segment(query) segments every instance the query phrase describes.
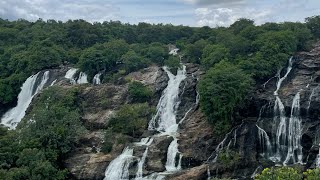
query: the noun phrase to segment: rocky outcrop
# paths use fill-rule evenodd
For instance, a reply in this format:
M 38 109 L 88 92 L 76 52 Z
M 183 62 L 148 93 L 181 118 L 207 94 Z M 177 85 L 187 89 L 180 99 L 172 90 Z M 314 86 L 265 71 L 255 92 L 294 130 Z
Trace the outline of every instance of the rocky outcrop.
M 166 162 L 167 158 L 167 150 L 169 146 L 173 139 L 172 137 L 168 136 L 158 136 L 160 137 L 155 137 L 155 138 L 152 144 L 150 145 L 147 159 L 146 160 L 146 170 L 152 172 L 162 172 L 166 170 L 165 167 Z
M 75 179 L 103 179 L 105 171 L 110 162 L 116 158 L 122 151 L 125 146 L 124 144 L 114 145 L 112 153 L 106 154 L 100 152 L 102 143 L 104 140 L 104 131 L 108 126 L 108 122 L 118 108 L 122 105 L 128 103 L 128 83 L 121 83 L 117 85 L 113 84 L 104 84 L 93 86 L 89 84 L 85 85 L 76 85 L 80 90 L 79 96 L 81 100 L 82 118 L 84 125 L 88 131 L 80 140 L 80 141 L 76 148 L 65 161 L 65 165 Z M 124 79 L 128 80 L 128 79 L 142 82 L 159 95 L 167 85 L 167 75 L 160 67 L 154 66 L 130 74 Z M 155 144 L 150 147 L 150 157 L 148 157 L 148 163 L 150 172 L 159 171 L 163 170 L 164 166 L 159 163 L 167 160 L 162 158 L 166 156 L 166 150 L 172 140 L 169 138 L 160 138 L 154 140 Z M 130 177 L 134 177 L 136 172 L 136 165 L 139 159 L 136 159 L 130 166 Z M 72 86 L 68 81 L 63 78 L 59 81 L 57 81 L 57 85 L 64 86 Z M 138 158 L 141 156 L 145 147 L 141 147 L 141 151 L 136 153 Z M 156 104 L 159 98 L 155 98 L 151 104 Z M 117 139 L 122 137 L 115 137 L 113 141 L 118 141 Z M 132 141 L 133 137 L 127 137 Z
M 214 136 L 212 130 L 200 110 L 193 110 L 180 126 L 179 149 L 183 154 L 182 165 L 184 169 L 183 171 L 168 177 L 168 179 L 205 179 L 209 176 L 205 167 L 209 166 L 211 177 L 246 179 L 250 179 L 253 174 L 261 172 L 266 167 L 274 166 L 275 164 L 266 156 L 263 141 L 259 127 L 261 127 L 269 137 L 271 142 L 274 142 L 275 131 L 274 122 L 274 112 L 275 98 L 274 94 L 278 78 L 274 77 L 264 84 L 256 88 L 257 90 L 252 97 L 247 107 L 245 107 L 237 118 L 242 124 L 235 126 L 232 131 L 227 134 L 225 138 Z M 316 46 L 312 51 L 299 53 L 293 57 L 293 68 L 286 79 L 283 82 L 279 91 L 279 96 L 283 102 L 288 123 L 291 112 L 293 99 L 298 92 L 300 92 L 300 118 L 302 122 L 302 135 L 301 144 L 303 148 L 303 161 L 305 164 L 304 168 L 315 167 L 314 163 L 319 150 L 319 140 L 320 119 L 319 121 L 320 107 L 320 46 Z M 286 73 L 286 68 L 282 68 L 281 77 Z M 228 157 L 239 157 L 237 158 L 231 158 L 231 161 L 227 161 L 228 154 L 232 155 Z M 204 163 L 208 164 L 206 166 L 202 165 Z

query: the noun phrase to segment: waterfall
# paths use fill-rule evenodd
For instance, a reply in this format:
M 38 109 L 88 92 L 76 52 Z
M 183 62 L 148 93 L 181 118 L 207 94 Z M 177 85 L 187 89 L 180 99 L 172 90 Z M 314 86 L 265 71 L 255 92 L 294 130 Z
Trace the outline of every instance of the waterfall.
M 265 131 L 257 125 L 256 126 L 258 129 L 258 133 L 260 146 L 262 146 L 263 153 L 262 155 L 267 157 L 271 154 L 272 148 L 271 143 L 269 137 Z
M 319 168 L 320 168 L 320 143 L 319 146 L 319 152 L 316 159 L 316 167 Z
M 282 83 L 287 77 L 291 71 L 292 69 L 292 61 L 293 57 L 292 56 L 289 60 L 287 70 L 285 75 L 281 78 L 280 77 L 280 70 L 278 73 L 278 77 L 279 79 L 276 86 L 276 91 L 274 93 L 275 96 L 278 96 L 278 91 L 280 88 Z
M 176 165 L 176 158 L 179 153 L 178 148 L 178 139 L 176 138 L 176 134 L 178 130 L 178 124 L 176 118 L 176 112 L 180 103 L 179 94 L 179 88 L 181 83 L 186 77 L 185 72 L 186 74 L 186 66 L 183 65 L 182 69 L 178 69 L 177 75 L 175 77 L 165 66 L 164 69 L 167 74 L 168 74 L 169 78 L 168 86 L 164 91 L 157 106 L 157 112 L 153 119 L 149 122 L 149 130 L 155 129 L 165 134 L 169 134 L 175 139 L 170 143 L 167 154 L 166 171 L 175 171 L 180 170 L 181 166 L 181 160 L 182 156 L 180 154 L 178 165 Z
M 169 77 L 167 88 L 164 90 L 157 106 L 157 112 L 154 117 L 150 120 L 148 128 L 150 130 L 156 130 L 161 133 L 153 136 L 164 136 L 168 135 L 172 136 L 174 140 L 170 144 L 168 148 L 167 157 L 167 161 L 165 166 L 167 172 L 161 173 L 154 173 L 147 177 L 143 178 L 143 169 L 145 161 L 147 157 L 148 150 L 153 140 L 153 137 L 144 138 L 139 142 L 134 145 L 141 146 L 147 146 L 143 154 L 138 163 L 138 167 L 136 175 L 136 180 L 147 179 L 151 179 L 160 180 L 164 178 L 166 174 L 171 172 L 176 171 L 181 169 L 181 164 L 182 156 L 178 150 L 178 144 L 177 133 L 179 124 L 176 119 L 176 113 L 180 103 L 179 93 L 180 89 L 180 85 L 182 81 L 186 78 L 186 66 L 182 65 L 182 69 L 178 69 L 177 75 L 175 76 L 169 71 L 167 67 L 163 68 Z M 133 157 L 133 148 L 127 147 L 122 154 L 111 162 L 107 169 L 105 173 L 105 180 L 122 179 L 128 179 L 128 170 L 129 166 L 132 161 Z M 191 111 L 191 107 L 186 113 L 181 122 L 185 119 L 187 114 Z M 178 162 L 175 161 L 179 153 L 179 158 Z
M 128 147 L 123 150 L 122 154 L 112 161 L 109 165 L 105 172 L 105 176 L 104 180 L 120 180 L 129 179 L 129 167 L 131 162 L 133 162 L 133 149 Z
M 269 159 L 275 162 L 282 162 L 283 165 L 291 164 L 302 163 L 302 154 L 301 137 L 302 131 L 300 113 L 300 90 L 294 97 L 292 103 L 291 109 L 291 113 L 290 117 L 286 117 L 285 107 L 280 98 L 278 92 L 283 82 L 288 76 L 292 69 L 292 56 L 289 61 L 286 73 L 283 77 L 280 77 L 280 70 L 278 73 L 278 81 L 276 85 L 276 90 L 274 91 L 275 99 L 274 107 L 273 128 L 275 130 L 274 145 L 274 154 Z M 269 138 L 264 130 L 257 126 L 259 131 L 259 137 L 260 143 L 264 148 L 268 148 L 266 152 L 270 152 L 269 142 Z M 311 93 L 310 100 L 312 97 Z
M 277 161 L 277 162 L 281 161 L 282 156 L 286 150 L 284 146 L 285 146 L 287 139 L 287 125 L 284 106 L 279 96 L 278 92 L 281 87 L 282 83 L 287 77 L 291 71 L 292 69 L 292 58 L 293 60 L 292 56 L 289 60 L 287 69 L 286 73 L 282 78 L 279 70 L 278 75 L 278 79 L 274 93 L 276 99 L 274 104 L 274 108 L 273 129 L 275 129 L 275 144 L 276 154 L 272 157 L 270 159 L 275 162 Z M 277 123 L 278 122 L 279 122 L 278 127 L 276 127 Z
M 40 72 L 36 74 L 29 77 L 24 83 L 21 88 L 21 90 L 18 96 L 18 99 L 17 106 L 13 108 L 6 113 L 4 115 L 1 120 L 1 124 L 3 124 L 11 129 L 15 129 L 15 128 L 25 115 L 25 112 L 29 106 L 33 98 L 37 93 L 43 89 L 49 78 L 49 71 L 45 71 L 43 75 L 40 82 L 39 76 Z
M 100 76 L 103 74 L 99 73 L 95 75 L 93 79 L 93 84 L 96 85 L 100 85 L 101 83 L 101 81 Z
M 87 76 L 84 72 L 80 72 L 77 82 L 77 84 L 84 84 L 88 83 Z
M 309 112 L 309 109 L 311 105 L 312 99 L 315 94 L 315 92 L 319 87 L 319 85 L 313 89 L 312 90 L 311 95 L 310 93 L 309 100 L 307 109 Z
M 293 100 L 292 106 L 290 120 L 289 118 L 288 133 L 288 151 L 287 156 L 284 162 L 284 165 L 288 164 L 291 161 L 293 164 L 298 163 L 302 164 L 302 155 L 301 136 L 302 127 L 301 129 L 300 109 L 300 92 L 298 92 L 295 96 Z
M 138 163 L 138 170 L 136 174 L 136 180 L 142 180 L 143 178 L 143 169 L 144 165 L 147 155 L 149 147 L 153 141 L 153 138 L 149 137 L 151 138 L 142 138 L 141 142 L 136 144 L 139 145 L 145 145 L 147 146 L 144 152 L 142 157 L 141 158 Z
M 76 79 L 75 81 L 74 76 L 78 70 L 79 69 L 73 68 L 72 68 L 66 72 L 65 78 L 70 80 L 71 85 L 72 84 L 76 84 Z
M 162 132 L 171 133 L 176 133 L 177 129 L 176 115 L 176 111 L 178 108 L 180 102 L 179 99 L 179 88 L 180 84 L 186 77 L 185 72 L 186 74 L 186 65 L 185 67 L 184 64 L 182 69 L 178 69 L 177 75 L 175 76 L 165 67 L 163 68 L 169 77 L 168 85 L 166 89 L 164 91 L 157 106 L 157 112 L 153 119 L 150 121 L 149 126 L 149 130 L 153 130 L 155 129 Z
M 280 121 L 278 125 L 278 128 L 274 127 L 274 128 L 276 131 L 276 139 L 275 143 L 276 149 L 276 153 L 275 157 L 271 158 L 275 161 L 281 161 L 281 157 L 283 153 L 282 151 L 285 151 L 282 146 L 285 145 L 287 138 L 287 131 L 286 133 L 287 128 L 287 124 L 286 119 L 284 106 L 279 97 L 277 95 L 276 98 L 274 109 L 274 124 L 272 125 L 276 126 L 277 122 L 277 121 L 281 120 Z
M 211 180 L 211 177 L 210 168 L 208 164 L 207 171 L 207 180 Z

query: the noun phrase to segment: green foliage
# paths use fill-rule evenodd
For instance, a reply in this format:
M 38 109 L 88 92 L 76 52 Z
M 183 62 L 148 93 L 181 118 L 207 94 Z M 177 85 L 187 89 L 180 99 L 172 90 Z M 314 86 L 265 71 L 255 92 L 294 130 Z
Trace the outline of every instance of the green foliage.
M 311 31 L 315 37 L 320 38 L 320 16 L 314 16 L 306 18 L 306 23 L 308 27 Z
M 230 168 L 236 164 L 239 163 L 240 159 L 240 154 L 237 152 L 230 150 L 226 150 L 221 152 L 220 152 L 218 156 L 217 162 L 224 165 L 225 167 Z
M 30 112 L 17 127 L 18 131 L 9 131 L 4 128 L 0 128 L 0 164 L 0 176 L 4 176 L 8 179 L 65 179 L 68 172 L 61 167 L 61 162 L 66 155 L 72 150 L 79 137 L 85 130 L 81 123 L 79 113 L 77 96 L 78 90 L 73 88 L 69 89 L 65 89 L 57 86 L 54 86 L 41 93 L 32 107 Z
M 148 57 L 151 61 L 160 65 L 162 65 L 164 64 L 164 60 L 168 57 L 168 52 L 167 48 L 163 45 L 159 43 L 153 43 L 152 45 L 151 43 L 147 51 L 146 57 Z
M 116 113 L 115 117 L 114 117 L 110 120 L 109 125 L 112 129 L 114 132 L 126 134 L 134 137 L 142 134 L 143 130 L 145 130 L 153 112 L 153 110 L 149 107 L 147 103 L 143 103 L 145 104 L 131 104 L 123 105 Z
M 170 56 L 169 58 L 164 61 L 164 65 L 168 67 L 169 69 L 176 70 L 179 68 L 181 68 L 181 63 L 179 57 L 175 56 Z
M 139 70 L 140 69 L 147 67 L 150 63 L 144 58 L 133 51 L 131 51 L 133 50 L 129 51 L 121 57 L 121 60 L 124 65 L 124 70 L 125 68 L 126 73 L 128 73 Z
M 305 172 L 303 172 L 304 177 L 306 177 L 303 179 L 308 180 L 316 180 L 320 179 L 320 169 L 318 168 L 316 169 L 309 169 Z
M 204 48 L 202 57 L 201 61 L 201 65 L 205 68 L 203 69 L 209 69 L 209 68 L 214 66 L 215 64 L 220 62 L 220 61 L 224 60 L 228 61 L 228 60 L 230 56 L 229 50 L 223 46 L 219 45 L 208 45 Z
M 206 73 L 203 78 L 199 83 L 199 92 L 201 97 L 200 102 L 200 106 L 202 110 L 207 116 L 210 123 L 215 125 L 214 127 L 218 134 L 222 133 L 228 130 L 231 126 L 231 120 L 238 107 L 242 107 L 245 105 L 245 101 L 250 92 L 251 87 L 253 82 L 250 76 L 246 74 L 238 67 L 225 61 L 221 61 L 221 62 L 217 64 Z
M 290 167 L 282 167 L 280 168 L 267 168 L 263 170 L 261 174 L 256 176 L 254 179 L 257 180 L 280 180 L 278 179 L 285 180 L 301 180 L 302 178 L 302 174 L 295 169 Z
M 130 83 L 128 88 L 129 98 L 130 98 L 132 103 L 141 103 L 146 102 L 150 100 L 152 96 L 152 91 L 147 87 L 141 83 L 139 82 L 133 81 L 135 82 Z
M 113 132 L 111 131 L 113 130 L 109 128 L 109 130 L 108 128 L 105 132 L 104 139 L 104 141 L 102 145 L 101 151 L 105 153 L 110 153 L 112 150 L 115 138 Z

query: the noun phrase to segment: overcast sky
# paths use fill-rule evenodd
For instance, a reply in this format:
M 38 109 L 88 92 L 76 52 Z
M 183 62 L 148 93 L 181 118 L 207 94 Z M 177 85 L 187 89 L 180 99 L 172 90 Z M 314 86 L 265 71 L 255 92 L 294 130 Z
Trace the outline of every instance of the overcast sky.
M 305 17 L 316 15 L 320 15 L 320 0 L 0 0 L 0 17 L 4 19 L 15 20 L 21 18 L 34 21 L 40 18 L 45 20 L 49 19 L 53 19 L 65 21 L 69 19 L 84 19 L 91 22 L 99 21 L 100 22 L 112 20 L 119 20 L 123 22 L 136 23 L 140 22 L 159 23 L 169 23 L 177 25 L 203 26 L 207 25 L 212 27 L 219 26 L 228 26 L 239 18 L 243 17 L 255 20 L 256 24 L 260 24 L 266 22 L 303 21 Z

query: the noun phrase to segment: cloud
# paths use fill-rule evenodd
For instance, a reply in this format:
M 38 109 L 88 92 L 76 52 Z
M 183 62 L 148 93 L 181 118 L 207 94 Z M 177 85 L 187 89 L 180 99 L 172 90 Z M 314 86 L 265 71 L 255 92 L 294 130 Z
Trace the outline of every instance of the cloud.
M 179 1 L 183 1 L 183 2 L 195 5 L 203 6 L 212 5 L 220 6 L 221 5 L 226 5 L 230 6 L 231 5 L 236 5 L 243 4 L 248 0 L 181 0 Z
M 2 0 L 0 3 L 0 16 L 9 20 L 13 20 L 21 18 L 31 20 L 36 20 L 40 18 L 47 19 L 56 19 L 65 21 L 71 19 L 85 19 L 92 22 L 97 21 L 101 21 L 113 19 L 117 19 L 118 17 L 119 8 L 113 6 L 113 5 L 97 0 L 90 1 L 88 0 L 80 0 L 76 1 L 66 0 L 53 0 L 49 1 L 45 0 Z
M 267 10 L 261 10 L 253 8 L 198 8 L 195 10 L 195 14 L 197 18 L 197 25 L 200 26 L 209 26 L 213 27 L 218 26 L 228 26 L 230 25 L 240 18 L 246 18 L 255 20 L 256 24 L 260 24 L 264 22 L 269 18 L 272 13 L 272 11 L 265 9 Z

